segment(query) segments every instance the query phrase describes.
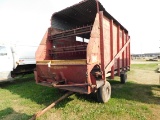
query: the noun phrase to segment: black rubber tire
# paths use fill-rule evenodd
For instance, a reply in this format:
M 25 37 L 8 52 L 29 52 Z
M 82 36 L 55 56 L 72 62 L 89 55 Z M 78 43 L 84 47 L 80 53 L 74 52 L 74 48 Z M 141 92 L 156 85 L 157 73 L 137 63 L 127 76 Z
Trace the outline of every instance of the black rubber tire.
M 127 73 L 126 72 L 122 72 L 120 75 L 120 82 L 123 84 L 125 84 L 127 80 Z
M 107 80 L 105 83 L 105 85 L 104 85 L 99 88 L 98 87 L 97 96 L 98 102 L 104 103 L 108 102 L 111 96 L 111 86 L 109 82 Z

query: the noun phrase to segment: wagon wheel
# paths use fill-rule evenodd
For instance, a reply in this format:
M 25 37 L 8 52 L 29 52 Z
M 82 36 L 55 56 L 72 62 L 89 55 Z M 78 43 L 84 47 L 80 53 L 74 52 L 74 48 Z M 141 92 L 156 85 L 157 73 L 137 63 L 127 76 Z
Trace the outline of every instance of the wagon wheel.
M 107 80 L 104 85 L 99 88 L 98 89 L 97 94 L 97 98 L 99 102 L 104 103 L 108 102 L 110 98 L 111 94 L 111 86 L 109 82 Z
M 125 84 L 127 80 L 127 73 L 125 72 L 121 72 L 120 77 L 120 82 L 123 84 Z

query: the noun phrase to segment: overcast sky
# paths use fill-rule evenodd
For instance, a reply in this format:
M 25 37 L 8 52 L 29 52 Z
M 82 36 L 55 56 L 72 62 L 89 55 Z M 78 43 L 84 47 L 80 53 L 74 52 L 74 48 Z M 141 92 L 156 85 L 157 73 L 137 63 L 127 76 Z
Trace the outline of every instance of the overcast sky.
M 0 0 L 0 41 L 5 41 L 22 44 L 30 42 L 30 43 L 39 44 L 45 32 L 50 25 L 50 21 L 51 15 L 55 12 L 72 5 L 81 1 L 82 0 Z M 159 0 L 99 0 L 108 12 L 124 26 L 128 30 L 131 37 L 131 53 L 143 53 L 156 52 L 160 52 L 160 15 L 159 13 L 160 9 L 159 5 Z

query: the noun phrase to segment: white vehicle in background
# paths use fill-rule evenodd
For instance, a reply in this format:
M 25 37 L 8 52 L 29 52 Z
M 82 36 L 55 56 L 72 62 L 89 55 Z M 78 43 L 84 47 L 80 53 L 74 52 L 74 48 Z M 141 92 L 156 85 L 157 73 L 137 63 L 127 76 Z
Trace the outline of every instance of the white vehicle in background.
M 13 79 L 16 75 L 23 74 L 32 73 L 35 68 L 36 64 L 35 57 L 35 53 L 37 49 L 37 46 L 21 45 L 16 46 L 12 46 L 8 45 L 0 44 L 0 82 L 4 81 L 8 81 L 13 80 Z

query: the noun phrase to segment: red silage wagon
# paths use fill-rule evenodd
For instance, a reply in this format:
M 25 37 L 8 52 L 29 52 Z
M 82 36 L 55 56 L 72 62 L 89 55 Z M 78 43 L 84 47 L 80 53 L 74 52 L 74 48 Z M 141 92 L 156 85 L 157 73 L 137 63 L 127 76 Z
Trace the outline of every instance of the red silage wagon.
M 109 100 L 111 93 L 111 88 L 110 83 L 105 79 L 108 77 L 114 78 L 114 74 L 120 76 L 121 82 L 125 84 L 127 76 L 126 73 L 130 68 L 130 38 L 126 29 L 115 19 L 108 13 L 99 1 L 95 0 L 84 0 L 79 3 L 67 8 L 53 14 L 51 18 L 51 27 L 47 29 L 47 31 L 44 36 L 40 44 L 36 53 L 36 68 L 35 75 L 36 83 L 42 85 L 55 87 L 55 88 L 67 90 L 84 94 L 89 94 L 93 92 L 97 92 L 98 96 L 98 100 L 101 102 L 106 102 Z

